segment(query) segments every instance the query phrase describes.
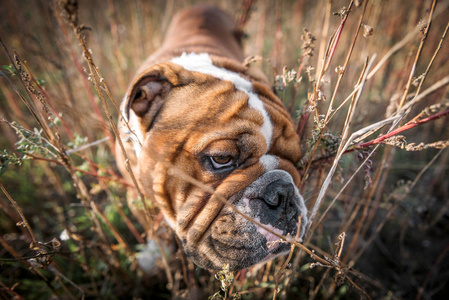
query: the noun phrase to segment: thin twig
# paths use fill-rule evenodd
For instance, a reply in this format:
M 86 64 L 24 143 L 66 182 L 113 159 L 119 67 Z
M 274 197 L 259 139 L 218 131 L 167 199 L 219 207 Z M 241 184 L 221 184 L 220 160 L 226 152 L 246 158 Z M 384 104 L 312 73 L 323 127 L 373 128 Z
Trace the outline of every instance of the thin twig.
M 427 22 L 427 24 L 422 35 L 421 41 L 417 52 L 415 58 L 414 64 L 413 64 L 405 90 L 401 99 L 399 102 L 399 109 L 402 107 L 406 98 L 412 82 L 416 69 L 417 65 L 423 49 L 425 41 L 426 41 L 427 35 L 430 29 L 433 15 L 437 1 L 433 0 L 431 8 Z
M 10 202 L 13 206 L 14 208 L 20 216 L 22 220 L 20 224 L 16 224 L 19 226 L 22 226 L 26 228 L 32 240 L 32 245 L 34 245 L 38 242 L 30 225 L 17 202 L 12 198 L 5 188 L 1 182 L 0 184 L 0 188 Z
M 363 134 L 367 131 L 373 128 L 377 127 L 377 124 L 373 124 L 354 133 L 351 136 L 347 141 L 345 145 L 340 148 L 337 154 L 333 164 L 329 172 L 327 177 L 320 190 L 320 193 L 310 214 L 309 221 L 309 225 L 306 231 L 307 232 L 313 222 L 317 212 L 320 206 L 331 180 L 340 159 L 345 150 L 349 147 L 353 139 Z M 369 63 L 366 71 L 361 83 L 361 88 L 358 93 L 355 102 L 355 106 L 360 98 L 367 75 L 370 68 L 374 61 L 375 57 L 373 57 Z

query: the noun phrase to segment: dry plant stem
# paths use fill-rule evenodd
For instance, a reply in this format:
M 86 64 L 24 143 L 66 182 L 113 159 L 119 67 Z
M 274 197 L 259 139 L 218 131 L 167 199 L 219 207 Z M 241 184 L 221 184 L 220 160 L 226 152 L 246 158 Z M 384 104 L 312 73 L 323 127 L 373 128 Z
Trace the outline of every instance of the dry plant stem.
M 355 247 L 357 240 L 358 235 L 364 236 L 364 233 L 360 234 L 363 225 L 364 226 L 369 229 L 372 220 L 366 221 L 369 207 L 371 214 L 375 214 L 374 209 L 370 207 L 370 201 L 372 201 L 373 194 L 378 190 L 379 183 L 382 177 L 381 176 L 387 177 L 389 170 L 389 165 L 391 165 L 386 162 L 390 162 L 393 156 L 391 148 L 387 148 L 384 152 L 380 163 L 369 190 L 364 192 L 361 199 L 357 202 L 357 207 L 352 211 L 348 221 L 344 225 L 342 230 L 347 230 L 351 225 L 356 218 L 357 215 L 363 204 L 363 209 L 362 216 L 357 219 L 357 227 L 354 234 L 351 242 L 349 246 L 343 259 L 345 263 L 352 252 L 352 247 Z M 376 145 L 375 149 L 369 154 L 374 152 L 381 145 Z
M 80 291 L 84 298 L 84 291 L 69 279 L 65 276 L 58 270 L 53 266 L 51 264 L 48 268 L 48 270 L 54 273 L 56 278 L 59 282 L 67 295 L 69 295 L 69 298 L 75 300 L 77 299 L 71 292 L 64 283 L 64 279 L 74 287 Z
M 393 46 L 382 58 L 368 75 L 366 80 L 370 80 L 380 69 L 394 54 L 400 50 L 412 40 L 420 29 L 416 28 L 411 31 L 400 41 Z M 445 77 L 433 85 L 424 92 L 419 95 L 412 101 L 405 104 L 398 113 L 401 113 L 407 109 L 412 105 L 416 103 L 424 98 L 429 94 L 448 84 L 449 82 L 449 76 Z M 351 98 L 360 89 L 360 85 L 356 85 L 354 89 L 335 111 L 332 114 L 328 120 L 332 119 L 336 112 L 340 110 Z M 438 9 L 435 13 L 433 18 L 437 17 L 441 13 L 449 6 L 449 2 L 445 2 L 443 6 Z
M 102 227 L 97 217 L 100 213 L 97 206 L 92 200 L 86 187 L 83 182 L 76 174 L 70 166 L 72 165 L 64 165 L 69 172 L 74 183 L 77 193 L 81 200 L 85 208 L 86 213 L 93 224 L 94 228 L 108 247 L 109 248 L 105 248 L 102 244 L 104 252 L 111 255 L 113 261 L 113 265 L 118 268 L 119 264 L 119 260 L 112 248 Z
M 397 113 L 401 113 L 404 111 L 408 110 L 411 106 L 424 99 L 429 95 L 438 90 L 444 87 L 449 84 L 449 75 L 448 75 L 435 83 L 430 87 L 415 97 L 410 101 L 405 104 L 404 105 Z
M 110 136 L 103 138 L 99 140 L 97 140 L 93 142 L 86 144 L 83 145 L 73 149 L 67 150 L 67 154 L 70 155 L 74 153 L 82 151 L 94 146 L 96 146 L 106 141 L 110 140 Z
M 384 152 L 381 164 L 380 165 L 376 174 L 375 179 L 367 196 L 366 191 L 364 194 L 365 201 L 358 201 L 356 208 L 352 211 L 351 215 L 345 225 L 339 230 L 344 232 L 348 230 L 349 227 L 355 219 L 356 216 L 363 204 L 364 206 L 364 211 L 363 218 L 358 221 L 359 225 L 354 235 L 357 236 L 361 227 L 365 223 L 364 221 L 368 209 L 369 203 L 375 190 L 380 178 L 380 174 L 384 171 L 384 166 L 386 165 L 386 161 L 389 156 L 390 150 L 392 148 L 387 148 Z M 349 183 L 354 177 L 357 172 L 358 172 L 377 149 L 380 145 L 376 145 L 376 147 L 371 151 L 365 160 L 354 173 L 346 185 L 342 188 L 338 194 L 333 200 L 317 224 L 321 223 L 325 215 L 336 200 Z M 343 261 L 346 261 L 348 256 L 350 256 L 351 251 L 354 246 L 357 240 L 354 236 L 347 250 Z M 401 118 L 397 119 L 394 119 L 394 122 L 390 129 L 394 128 L 400 122 Z M 344 152 L 347 153 L 348 149 Z
M 14 291 L 13 290 L 13 289 L 16 284 L 14 284 L 11 288 L 6 285 L 2 282 L 0 280 L 0 296 L 3 296 L 3 299 L 9 299 L 20 300 L 24 300 L 24 298 Z
M 314 300 L 318 293 L 321 289 L 322 285 L 323 285 L 325 280 L 328 278 L 330 271 L 330 269 L 327 269 L 323 275 L 322 275 L 320 280 L 319 282 L 313 291 L 312 290 L 309 299 L 310 300 Z
M 30 112 L 41 128 L 45 129 L 49 126 L 43 121 L 44 119 L 42 115 L 35 107 L 34 103 L 31 100 L 28 102 L 17 89 L 8 79 L 8 80 L 16 93 Z M 20 73 L 13 59 L 10 55 L 8 50 L 6 46 L 3 42 L 1 38 L 0 39 L 0 44 L 1 44 L 4 51 L 7 56 L 17 75 L 21 74 Z M 46 135 L 48 139 L 52 140 L 52 136 L 47 135 L 49 134 L 48 130 L 44 130 L 44 134 Z M 25 89 L 27 89 L 26 86 L 22 80 L 20 80 Z M 51 135 L 51 130 L 50 133 Z
M 405 109 L 407 109 L 413 105 L 421 99 L 422 99 L 427 95 L 426 91 L 430 90 L 428 89 L 420 95 L 419 93 L 427 76 L 434 61 L 442 46 L 442 44 L 447 34 L 449 27 L 449 22 L 448 22 L 436 50 L 435 51 L 427 67 L 425 72 L 423 73 L 423 77 L 420 81 L 419 85 L 412 100 L 411 100 L 399 110 L 399 112 Z M 446 76 L 446 77 L 440 80 L 441 84 L 444 85 L 448 83 L 449 81 L 449 76 Z M 435 83 L 433 86 L 437 85 Z
M 399 42 L 394 45 L 382 58 L 368 75 L 366 80 L 370 80 L 389 59 L 397 52 L 401 49 L 413 39 L 419 30 L 420 29 L 416 28 L 411 31 Z M 397 113 L 402 113 L 414 104 L 423 99 L 428 95 L 441 88 L 449 84 L 449 77 L 448 75 L 434 84 L 429 88 L 421 94 L 416 96 L 413 100 L 405 104 Z M 353 95 L 359 91 L 361 85 L 356 85 L 354 89 L 348 96 L 340 105 L 340 106 L 333 111 L 331 115 L 328 119 L 328 123 L 339 110 L 350 100 Z M 442 12 L 449 6 L 449 2 L 447 2 L 437 11 L 436 11 L 433 17 L 434 18 Z M 445 32 L 436 51 L 434 55 L 435 56 L 441 46 L 441 44 L 447 32 L 447 27 Z M 429 65 L 430 66 L 433 61 L 433 58 Z
M 272 268 L 273 261 L 270 261 L 266 264 L 265 271 L 262 278 L 262 282 L 268 283 L 269 282 L 269 278 L 268 280 L 270 274 L 271 266 Z
M 287 258 L 279 270 L 275 278 L 275 286 L 273 296 L 273 300 L 275 300 L 278 290 L 279 281 L 283 271 L 284 271 L 287 266 L 293 255 L 294 250 L 295 246 L 296 245 L 292 244 L 291 247 L 289 254 Z M 298 223 L 298 229 L 295 238 L 296 241 L 299 240 L 300 229 L 302 226 L 302 216 L 303 218 L 302 214 L 299 218 Z
M 426 69 L 424 73 L 423 74 L 423 78 L 421 79 L 416 91 L 415 94 L 414 98 L 416 98 L 421 90 L 422 87 L 424 83 L 436 57 L 441 49 L 442 45 L 443 42 L 447 34 L 449 27 L 449 22 L 448 22 L 442 36 L 438 45 Z
M 249 0 L 245 0 L 243 4 L 242 12 L 240 17 L 238 19 L 237 24 L 237 28 L 241 29 L 242 31 L 247 22 L 250 18 L 252 5 L 257 1 Z
M 418 61 L 422 52 L 423 47 L 427 37 L 427 35 L 430 29 L 432 19 L 436 4 L 437 0 L 433 0 L 431 8 L 427 22 L 427 25 L 423 33 L 419 47 L 415 57 L 415 59 L 405 90 L 401 99 L 399 103 L 399 109 L 402 107 L 406 98 L 411 85 Z
M 350 138 L 347 141 L 345 145 L 340 147 L 333 164 L 324 183 L 323 184 L 309 218 L 309 225 L 306 231 L 306 235 L 308 230 L 313 223 L 314 219 L 323 199 L 329 185 L 332 177 L 338 165 L 339 160 L 344 152 L 350 145 L 353 139 L 366 132 L 366 128 L 358 131 L 352 134 Z M 355 108 L 361 96 L 361 93 L 363 90 L 364 83 L 366 82 L 366 78 L 368 71 L 373 63 L 375 58 L 375 55 L 369 63 L 365 72 L 364 71 L 364 76 L 361 82 L 361 87 L 358 93 L 356 98 L 354 99 L 354 103 L 353 108 Z M 370 128 L 371 126 L 367 127 Z
M 321 80 L 328 68 L 332 59 L 339 41 L 340 37 L 348 16 L 352 7 L 353 1 L 351 0 L 346 13 L 342 19 L 340 24 L 338 28 L 331 37 L 326 48 L 323 59 L 322 60 L 322 64 L 320 70 L 316 75 L 315 79 L 316 83 L 313 96 L 315 101 L 316 100 L 318 90 L 320 87 Z
M 71 58 L 80 76 L 82 83 L 87 95 L 87 97 L 91 105 L 94 110 L 99 122 L 103 124 L 102 129 L 107 127 L 102 116 L 101 111 L 96 101 L 95 102 L 95 97 L 90 88 L 89 83 L 85 75 L 84 69 L 80 63 L 78 58 L 71 46 L 69 50 Z M 55 16 L 62 31 L 65 41 L 67 45 L 71 45 L 69 37 L 66 30 L 62 25 L 63 23 L 55 8 Z M 102 132 L 107 136 L 111 135 L 105 130 Z
M 77 11 L 72 11 L 66 10 L 68 17 L 67 21 L 71 25 L 78 40 L 83 50 L 84 56 L 88 64 L 89 70 L 96 90 L 102 103 L 104 111 L 116 138 L 117 142 L 118 142 L 125 159 L 125 167 L 129 173 L 144 208 L 144 213 L 146 220 L 149 224 L 149 228 L 153 229 L 153 221 L 150 215 L 150 209 L 147 205 L 144 197 L 141 191 L 134 174 L 131 168 L 130 169 L 129 159 L 117 128 L 114 122 L 108 105 L 104 97 L 100 87 L 100 83 L 101 81 L 105 87 L 106 85 L 103 78 L 99 73 L 98 69 L 95 64 L 81 32 L 81 26 L 72 18 L 77 18 Z M 173 286 L 173 280 L 169 266 L 165 256 L 162 255 L 162 260 L 170 286 Z M 152 234 L 153 237 L 162 253 L 164 252 L 162 244 L 159 238 L 156 234 Z M 65 9 L 61 2 L 61 10 Z
M 76 171 L 96 178 L 100 180 L 100 179 L 106 182 L 112 181 L 122 185 L 123 186 L 130 187 L 133 185 L 131 185 L 124 180 L 120 178 L 112 178 L 108 176 L 102 176 L 100 175 L 96 172 L 92 172 L 84 170 L 74 166 L 71 167 Z M 35 160 L 44 161 L 57 164 L 64 167 L 64 163 L 58 159 L 50 159 L 43 157 L 36 156 L 32 154 L 27 153 L 26 156 L 30 158 Z M 0 121 L 2 121 L 1 118 Z
M 130 167 L 128 157 L 119 133 L 113 119 L 107 103 L 104 98 L 103 94 L 100 87 L 100 81 L 105 85 L 103 78 L 99 73 L 88 48 L 85 42 L 85 40 L 81 33 L 81 29 L 79 25 L 72 22 L 70 24 L 74 30 L 75 34 L 78 39 L 83 50 L 84 56 L 88 64 L 89 70 L 93 80 L 94 86 L 99 96 L 103 106 L 104 111 L 116 138 L 119 143 L 121 149 L 125 158 L 125 164 L 128 171 L 132 179 L 134 185 L 138 193 L 139 197 L 142 201 L 144 208 L 147 213 L 145 214 L 148 218 L 149 224 L 152 224 L 151 218 L 149 215 L 147 206 L 142 193 L 137 183 L 137 181 Z M 102 79 L 98 80 L 97 76 L 101 78 Z M 96 76 L 93 74 L 98 74 Z
M 362 169 L 365 164 L 371 157 L 376 151 L 377 149 L 380 145 L 377 145 L 374 149 L 370 151 L 370 152 L 366 157 L 365 159 L 346 182 L 344 186 L 342 187 L 323 213 L 317 223 L 317 224 L 321 224 L 322 223 L 324 218 L 329 211 L 330 209 L 342 193 L 347 187 L 354 178 L 358 172 Z M 344 230 L 340 230 L 342 231 L 346 231 L 345 228 Z
M 115 227 L 107 218 L 103 212 L 98 205 L 94 202 L 93 205 L 98 213 L 101 219 L 107 226 L 111 231 L 114 237 L 125 250 L 131 259 L 134 259 L 134 255 L 133 252 L 127 243 L 123 238 L 119 232 Z
M 432 273 L 435 273 L 438 268 L 437 268 L 446 254 L 449 250 L 449 245 L 447 245 L 439 255 L 434 264 L 432 269 L 429 272 L 427 276 L 422 285 L 418 288 L 418 292 L 416 298 L 414 299 L 418 300 L 421 299 L 421 296 L 425 289 L 429 280 L 430 280 L 432 275 L 435 275 Z
M 380 207 L 381 202 L 383 197 L 381 192 L 378 191 L 383 191 L 385 186 L 387 183 L 388 176 L 391 170 L 392 163 L 394 156 L 395 149 L 387 146 L 382 156 L 381 162 L 376 173 L 372 184 L 370 188 L 371 191 L 369 196 L 373 198 L 374 203 L 371 206 L 368 212 L 368 215 L 363 224 L 364 228 L 360 235 L 364 238 L 370 229 Z
M 432 159 L 420 172 L 415 178 L 406 191 L 400 195 L 393 206 L 394 207 L 389 208 L 387 213 L 382 222 L 378 226 L 374 232 L 368 240 L 364 243 L 362 248 L 355 254 L 351 257 L 351 261 L 347 265 L 353 266 L 364 252 L 371 244 L 377 236 L 380 231 L 386 223 L 391 218 L 393 214 L 405 198 L 406 198 L 413 188 L 421 178 L 422 176 L 427 170 L 437 159 L 444 149 L 440 149 L 436 155 Z
M 368 0 L 365 0 L 363 5 L 363 9 L 357 26 L 357 29 L 352 40 L 351 44 L 341 71 L 338 74 L 337 82 L 334 89 L 327 113 L 325 119 L 325 123 L 327 124 L 331 113 L 333 110 L 333 105 L 343 77 L 345 73 L 355 45 L 357 39 L 361 28 L 362 26 L 362 22 L 365 15 Z M 321 130 L 320 139 L 322 136 L 323 130 L 322 132 Z
M 334 54 L 339 40 L 347 19 L 352 8 L 353 2 L 352 0 L 351 1 L 348 7 L 337 31 L 334 38 L 333 36 L 332 39 L 332 44 L 331 42 L 332 47 L 327 57 L 329 58 L 325 61 L 324 73 L 322 75 L 327 71 L 330 65 L 330 63 Z
M 0 117 L 0 122 L 2 122 L 6 124 L 18 132 L 18 136 L 19 135 L 25 140 L 31 144 L 33 144 L 33 142 L 27 138 L 22 134 L 22 131 L 25 131 L 31 135 L 36 135 L 33 131 L 26 129 L 11 122 L 5 119 L 1 116 Z M 39 145 L 38 147 L 48 155 L 55 158 L 56 159 L 47 159 L 50 161 L 55 161 L 58 156 L 45 147 L 43 147 Z M 41 137 L 42 141 L 43 141 L 52 148 L 56 152 L 60 151 L 59 150 L 56 146 L 53 145 L 51 141 L 50 141 L 44 137 Z M 32 155 L 30 154 L 25 154 L 28 156 L 32 157 Z
M 115 238 L 119 243 L 125 250 L 132 261 L 135 262 L 133 252 L 126 241 L 124 240 L 119 232 L 111 222 L 107 218 L 99 206 L 95 202 L 95 206 L 96 206 L 102 220 L 108 227 L 111 231 Z M 135 236 L 137 240 L 143 244 L 145 243 L 137 231 L 128 218 L 123 212 L 121 208 L 121 204 L 114 200 L 118 213 L 121 215 L 123 220 L 128 227 L 132 234 Z M 105 190 L 109 197 L 115 200 L 115 198 L 107 187 L 105 183 L 107 180 L 95 174 L 99 181 L 101 187 L 104 192 Z
M 123 64 L 123 56 L 121 51 L 120 50 L 120 45 L 119 32 L 116 17 L 116 11 L 115 6 L 112 0 L 107 0 L 107 2 L 108 12 L 110 16 L 109 21 L 110 19 L 110 30 L 112 38 L 113 44 L 114 49 L 115 47 L 114 54 L 118 67 L 119 65 L 119 69 Z M 120 71 L 115 73 L 118 78 L 118 82 L 121 87 L 126 87 L 127 82 L 126 81 L 123 75 L 123 72 L 120 72 Z
M 408 111 L 410 107 L 434 92 L 444 87 L 449 84 L 449 76 L 447 76 L 442 79 L 438 81 L 415 98 L 414 100 L 407 103 L 396 113 L 392 116 L 394 117 L 384 120 L 387 122 L 380 123 L 378 127 L 374 127 L 372 131 L 366 133 L 353 141 L 357 144 L 357 143 L 362 140 L 369 136 L 378 130 L 386 124 L 390 123 L 391 120 L 396 119 L 398 115 L 402 114 L 402 115 Z M 366 147 L 370 146 L 373 141 L 374 140 L 359 144 L 358 143 L 357 147 L 346 150 L 345 153 L 351 152 L 358 148 Z M 324 159 L 327 159 L 331 157 L 320 157 L 322 158 L 315 159 L 312 163 L 316 163 Z M 383 140 L 392 136 L 386 136 L 388 137 L 381 136 Z M 354 91 L 358 91 L 360 87 L 356 87 Z M 406 128 L 407 129 L 401 130 L 403 131 L 411 128 Z M 353 91 L 350 96 L 353 95 Z M 413 118 L 409 123 L 413 121 Z M 349 98 L 344 101 L 346 102 Z M 337 109 L 338 111 L 341 106 Z
M 384 135 L 382 135 L 375 139 L 361 144 L 356 147 L 356 149 L 361 148 L 365 148 L 383 142 L 384 140 L 396 135 L 400 133 L 418 126 L 428 122 L 433 121 L 441 117 L 443 117 L 449 115 L 449 109 L 420 120 L 414 121 L 413 120 L 398 128 Z
M 51 141 L 48 143 L 54 147 L 63 165 L 70 174 L 78 194 L 86 208 L 86 212 L 93 226 L 97 231 L 101 237 L 109 247 L 111 249 L 105 233 L 104 232 L 97 218 L 92 216 L 87 208 L 89 205 L 93 210 L 94 214 L 96 217 L 98 212 L 95 208 L 86 187 L 80 178 L 76 174 L 68 156 L 58 128 L 54 122 L 54 118 L 49 110 L 47 106 L 45 97 L 40 93 L 36 89 L 31 82 L 26 81 L 30 76 L 22 70 L 18 70 L 16 69 L 20 75 L 20 79 L 30 96 L 33 95 L 41 102 L 43 109 L 47 113 L 47 118 L 54 126 L 55 133 L 52 132 L 47 124 L 42 128 Z M 118 266 L 118 259 L 113 251 L 110 252 L 115 265 Z M 20 67 L 22 64 L 20 59 L 16 54 L 16 64 Z M 108 252 L 108 249 L 104 248 L 105 252 Z
M 32 94 L 40 103 L 41 101 L 42 109 L 47 115 L 46 119 L 40 110 L 39 111 L 33 101 L 31 107 L 33 109 L 36 116 L 39 116 L 41 122 L 39 124 L 48 138 L 51 142 L 60 142 L 59 132 L 52 133 L 50 126 L 44 121 L 47 119 L 55 126 L 54 120 L 47 106 L 46 99 L 44 95 L 36 88 L 36 84 L 32 80 L 33 77 L 25 67 L 23 62 L 20 58 L 18 54 L 14 51 L 14 62 L 13 64 L 22 84 L 25 88 L 31 99 L 33 99 Z
M 330 39 L 324 55 L 322 65 L 319 71 L 316 76 L 316 80 L 314 90 L 312 96 L 311 102 L 314 106 L 318 98 L 318 93 L 321 85 L 321 81 L 324 75 L 328 69 L 334 55 L 337 46 L 341 36 L 343 29 L 352 7 L 353 1 L 351 0 L 347 10 L 346 11 L 336 32 L 332 35 Z M 318 109 L 315 108 L 316 114 L 316 118 L 319 119 Z
M 1 232 L 0 234 L 0 246 L 1 244 L 6 251 L 7 251 L 18 260 L 20 260 L 32 273 L 41 278 L 53 293 L 59 298 L 59 296 L 57 292 L 50 284 L 50 283 L 47 278 L 43 275 L 34 267 L 27 262 L 27 261 L 23 260 L 21 256 L 11 247 L 9 245 L 3 238 Z
M 373 194 L 377 191 L 376 187 L 378 186 L 381 174 L 387 176 L 389 169 L 384 172 L 384 168 L 388 159 L 393 156 L 389 148 L 385 150 L 383 157 L 382 162 L 376 174 L 374 181 L 369 190 L 365 190 L 361 199 L 360 199 L 356 209 L 352 213 L 350 219 L 344 226 L 344 228 L 348 228 L 356 218 L 357 214 L 363 204 L 363 209 L 356 222 L 355 227 L 357 227 L 353 231 L 352 238 L 345 255 L 343 259 L 344 262 L 347 262 L 354 252 L 358 244 L 359 237 L 363 238 L 364 234 L 360 232 L 362 232 L 363 225 L 367 227 L 371 224 L 367 224 L 366 220 L 368 216 L 368 210 L 370 207 L 370 203 L 372 200 Z
M 9 194 L 1 182 L 0 184 L 0 188 L 16 211 L 20 216 L 22 220 L 21 224 L 17 224 L 18 226 L 22 226 L 26 228 L 32 240 L 32 244 L 29 246 L 36 244 L 37 244 L 37 240 L 31 227 L 23 213 L 20 207 L 17 203 Z
M 324 64 L 325 60 L 324 53 L 326 50 L 326 38 L 328 34 L 329 29 L 330 15 L 331 17 L 332 2 L 331 0 L 327 0 L 326 3 L 326 8 L 325 13 L 324 22 L 322 27 L 323 29 L 321 33 L 321 41 L 316 64 L 318 70 L 321 70 Z M 318 73 L 315 75 L 318 76 Z
M 358 97 L 354 96 L 349 106 L 341 136 L 341 142 L 337 151 L 337 153 L 341 153 L 343 145 L 346 143 L 349 132 L 355 112 L 361 94 L 360 93 L 356 96 Z M 368 64 L 368 57 L 365 62 L 365 64 L 357 84 L 361 83 L 364 77 L 366 78 L 365 73 L 366 75 Z
M 369 74 L 367 78 L 368 80 L 372 78 L 385 63 L 398 51 L 411 41 L 419 31 L 419 27 L 416 27 L 407 34 L 402 40 L 397 43 L 390 49 L 373 69 Z M 442 5 L 434 14 L 433 18 L 437 17 L 437 16 L 445 11 L 449 5 L 449 1 L 445 1 Z
M 104 92 L 105 92 L 109 99 L 113 104 L 118 113 L 119 113 L 120 117 L 124 122 L 128 129 L 130 133 L 134 135 L 135 140 L 137 141 L 140 146 L 142 146 L 141 142 L 139 138 L 136 133 L 132 130 L 128 122 L 124 116 L 123 117 L 122 111 L 119 107 L 119 106 L 114 99 L 111 94 L 109 88 L 104 79 L 99 72 L 98 68 L 96 66 L 94 69 L 96 73 L 96 74 L 100 79 L 99 83 L 102 83 L 102 88 Z M 112 147 L 112 150 L 115 151 L 115 147 Z M 116 140 L 120 138 L 116 136 Z
M 84 155 L 81 154 L 80 157 L 84 160 L 88 162 L 90 166 L 92 171 L 83 170 L 77 167 L 72 166 L 76 171 L 92 176 L 98 179 L 102 179 L 106 181 L 113 181 L 125 186 L 132 186 L 122 178 L 117 175 L 116 173 L 109 169 L 103 170 L 111 176 L 102 176 L 98 174 L 97 169 L 98 171 L 101 167 L 97 164 Z M 45 147 L 38 147 L 47 153 L 50 156 L 54 157 L 54 159 L 36 156 L 32 154 L 27 153 L 26 156 L 33 159 L 56 163 L 59 165 L 64 166 L 64 163 L 60 160 L 57 159 L 57 155 L 50 151 Z M 21 137 L 26 140 L 31 144 L 33 144 L 33 142 L 26 138 L 20 131 L 27 131 L 31 135 L 36 135 L 35 132 L 16 125 L 14 123 L 10 122 L 5 119 L 0 115 L 0 122 L 3 122 L 21 134 Z M 65 152 L 69 155 L 78 152 L 87 148 L 95 145 L 99 142 L 110 138 L 106 137 L 106 138 L 99 141 L 84 145 L 75 149 L 68 150 Z M 40 137 L 44 142 L 57 152 L 60 150 L 55 146 L 50 141 L 43 137 Z
M 38 91 L 38 92 L 42 94 L 45 99 L 49 99 L 48 94 L 41 86 L 37 81 L 30 70 L 29 69 L 26 63 L 19 58 L 21 65 L 21 66 L 24 70 L 29 76 L 30 81 L 32 82 Z M 60 119 L 62 125 L 72 140 L 75 137 L 67 124 L 63 118 Z M 56 109 L 53 107 L 49 101 L 47 101 L 47 104 L 53 112 L 57 115 Z M 18 58 L 18 55 L 16 51 L 14 51 L 14 56 Z
M 368 0 L 366 0 L 363 6 L 363 10 L 360 17 L 358 25 L 348 52 L 346 56 L 344 64 L 342 70 L 338 75 L 337 82 L 334 89 L 327 113 L 325 117 L 325 122 L 326 126 L 328 124 L 330 115 L 333 110 L 333 105 L 342 80 L 350 60 L 355 43 L 359 34 L 362 23 L 363 17 L 364 17 Z M 324 132 L 324 127 L 320 132 L 320 133 L 315 143 L 312 148 L 310 158 L 304 170 L 304 175 L 301 180 L 300 186 L 303 186 L 304 181 L 307 177 L 307 174 L 311 166 L 313 161 L 313 157 L 314 157 L 319 145 L 321 139 Z M 340 25 L 339 30 L 340 35 L 342 30 L 349 12 L 348 12 Z M 350 9 L 352 5 L 352 0 L 349 7 Z M 335 42 L 335 47 L 338 41 L 337 39 Z M 330 63 L 330 59 L 329 61 L 328 65 Z M 333 50 L 335 53 L 335 49 Z
M 57 269 L 53 266 L 49 266 L 49 268 L 48 269 L 53 272 L 66 281 L 71 285 L 77 289 L 83 296 L 85 293 L 85 292 L 82 288 L 77 285 L 63 274 Z
M 140 244 L 145 244 L 144 240 L 135 227 L 128 217 L 123 211 L 122 207 L 122 203 L 113 195 L 112 195 L 108 189 L 104 188 L 102 189 L 106 191 L 107 191 L 109 195 L 110 198 L 112 198 L 119 214 L 129 229 L 132 234 L 135 238 Z

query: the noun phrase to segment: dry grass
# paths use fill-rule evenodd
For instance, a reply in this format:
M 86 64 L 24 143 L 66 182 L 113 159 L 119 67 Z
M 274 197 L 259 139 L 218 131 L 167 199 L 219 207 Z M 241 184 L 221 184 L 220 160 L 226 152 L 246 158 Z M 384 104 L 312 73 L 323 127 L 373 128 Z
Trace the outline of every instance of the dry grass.
M 248 61 L 259 66 L 269 75 L 296 121 L 305 154 L 298 167 L 303 175 L 301 189 L 313 220 L 304 243 L 285 237 L 292 245 L 291 255 L 233 274 L 226 270 L 214 274 L 195 268 L 180 252 L 161 263 L 159 275 L 148 278 L 136 265 L 136 254 L 145 244 L 145 233 L 129 211 L 124 200 L 126 187 L 133 186 L 118 175 L 114 159 L 114 126 L 118 113 L 115 109 L 139 63 L 159 45 L 173 13 L 185 7 L 203 1 L 80 1 L 78 9 L 71 4 L 62 9 L 54 2 L 4 0 L 0 12 L 0 37 L 4 46 L 0 56 L 0 126 L 1 130 L 0 211 L 0 299 L 87 298 L 168 298 L 184 295 L 234 299 L 351 299 L 359 297 L 379 299 L 442 299 L 448 297 L 449 265 L 449 159 L 448 144 L 449 85 L 448 1 L 359 1 L 212 1 L 232 14 L 248 35 L 244 45 L 248 56 L 258 56 Z M 150 227 L 164 239 L 160 216 L 148 202 Z

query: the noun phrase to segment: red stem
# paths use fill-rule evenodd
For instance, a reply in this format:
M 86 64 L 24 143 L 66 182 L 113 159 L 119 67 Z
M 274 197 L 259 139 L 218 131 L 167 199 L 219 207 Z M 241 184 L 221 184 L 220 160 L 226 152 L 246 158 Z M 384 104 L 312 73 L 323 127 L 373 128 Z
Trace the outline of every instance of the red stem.
M 358 148 L 363 148 L 368 147 L 372 145 L 380 143 L 386 139 L 387 139 L 400 133 L 420 125 L 436 119 L 449 114 L 449 109 L 447 110 L 417 121 L 411 122 L 408 123 L 384 135 L 382 135 L 375 139 L 361 144 L 356 147 Z

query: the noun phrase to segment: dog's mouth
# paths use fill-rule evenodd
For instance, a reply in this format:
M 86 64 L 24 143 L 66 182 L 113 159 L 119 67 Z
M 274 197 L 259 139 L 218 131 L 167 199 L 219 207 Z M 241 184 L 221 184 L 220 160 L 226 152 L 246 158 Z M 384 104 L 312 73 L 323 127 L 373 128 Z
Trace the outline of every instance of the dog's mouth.
M 227 265 L 231 271 L 239 270 L 267 260 L 269 260 L 280 254 L 283 254 L 288 252 L 290 248 L 288 244 L 281 241 L 279 239 L 271 242 L 261 235 L 256 233 L 252 241 L 242 240 L 237 240 L 231 241 L 219 239 L 215 239 L 210 236 L 206 239 L 202 243 L 206 250 L 205 255 L 197 255 L 200 253 L 196 253 L 190 257 L 196 264 L 204 268 L 217 270 L 222 268 Z
M 253 234 L 253 238 L 251 241 L 245 240 L 237 240 L 229 241 L 217 238 L 210 237 L 210 244 L 214 251 L 224 258 L 236 259 L 240 259 L 245 256 L 249 255 L 253 255 L 256 253 L 261 252 L 266 255 L 273 254 L 278 254 L 284 250 L 287 243 L 284 239 L 272 233 L 279 231 L 278 229 L 272 230 L 270 227 L 270 231 L 266 231 L 265 229 L 257 230 L 258 232 Z
M 267 261 L 281 254 L 286 254 L 290 249 L 290 245 L 279 237 L 269 231 L 277 233 L 282 231 L 276 229 L 268 231 L 264 229 L 258 229 L 256 225 L 250 222 L 246 223 L 243 235 L 247 235 L 251 237 L 250 239 L 241 236 L 242 231 L 232 239 L 224 236 L 217 236 L 212 232 L 207 238 L 203 240 L 201 244 L 197 249 L 193 249 L 189 251 L 189 247 L 184 249 L 188 256 L 197 265 L 206 269 L 218 270 L 227 265 L 231 271 L 234 271 L 246 268 L 261 262 Z M 288 232 L 285 230 L 283 233 L 284 237 Z
M 243 245 L 237 246 L 233 243 L 227 243 L 229 242 L 210 238 L 209 242 L 211 247 L 213 251 L 217 254 L 225 261 L 227 260 L 232 261 L 239 261 L 243 258 L 247 257 L 252 254 L 256 253 L 262 249 L 263 249 L 263 245 L 261 242 L 259 245 L 251 246 Z

